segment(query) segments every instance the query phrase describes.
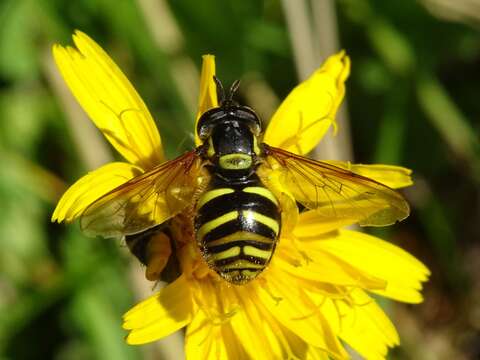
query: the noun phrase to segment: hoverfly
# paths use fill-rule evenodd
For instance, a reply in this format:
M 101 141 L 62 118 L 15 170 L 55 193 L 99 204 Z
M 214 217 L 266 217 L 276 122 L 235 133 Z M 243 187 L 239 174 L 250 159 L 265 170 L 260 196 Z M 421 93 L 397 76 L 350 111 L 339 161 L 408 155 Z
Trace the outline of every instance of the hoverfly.
M 262 123 L 253 110 L 234 101 L 233 97 L 239 85 L 237 80 L 226 95 L 219 80 L 214 77 L 220 105 L 205 112 L 199 120 L 196 130 L 202 144 L 193 150 L 157 166 L 150 171 L 136 177 L 99 198 L 85 210 L 81 217 L 81 228 L 86 234 L 110 237 L 126 236 L 131 251 L 144 262 L 146 244 L 158 227 L 177 216 L 188 214 L 198 246 L 207 264 L 226 281 L 237 285 L 246 283 L 257 277 L 268 265 L 273 255 L 286 218 L 282 200 L 282 190 L 275 189 L 269 176 L 274 168 L 280 175 L 278 180 L 290 193 L 295 201 L 307 209 L 313 209 L 319 217 L 332 220 L 358 222 L 362 225 L 380 226 L 392 224 L 408 216 L 410 208 L 402 196 L 387 186 L 326 162 L 312 160 L 262 143 Z

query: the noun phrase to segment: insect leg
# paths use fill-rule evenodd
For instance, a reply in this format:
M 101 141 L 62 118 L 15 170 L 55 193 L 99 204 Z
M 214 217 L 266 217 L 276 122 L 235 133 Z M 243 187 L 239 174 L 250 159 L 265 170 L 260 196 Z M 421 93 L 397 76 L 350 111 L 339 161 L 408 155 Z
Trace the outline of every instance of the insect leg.
M 167 233 L 169 231 L 163 226 L 157 226 L 138 234 L 126 236 L 125 240 L 128 247 L 132 254 L 142 263 L 146 266 L 146 270 L 145 275 L 148 280 L 155 281 L 159 279 L 162 272 L 165 268 L 172 252 L 170 237 Z

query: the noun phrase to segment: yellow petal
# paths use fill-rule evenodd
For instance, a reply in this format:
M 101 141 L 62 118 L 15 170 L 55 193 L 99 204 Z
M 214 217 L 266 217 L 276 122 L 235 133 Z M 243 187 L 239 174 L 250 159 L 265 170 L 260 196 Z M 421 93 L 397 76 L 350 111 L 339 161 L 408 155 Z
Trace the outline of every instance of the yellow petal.
M 197 124 L 199 119 L 202 114 L 210 109 L 218 106 L 218 102 L 216 89 L 216 85 L 213 79 L 215 72 L 215 57 L 212 55 L 203 55 L 202 57 L 203 61 L 202 66 L 200 82 L 199 107 L 196 119 L 195 126 L 195 145 L 198 146 L 202 144 L 198 136 L 197 131 Z
M 399 339 L 397 331 L 389 319 L 375 301 L 371 298 L 363 291 L 359 289 L 355 289 L 350 293 L 351 303 L 344 301 L 336 301 L 338 315 L 340 318 L 340 327 L 339 336 L 366 359 L 385 359 L 389 348 L 399 344 Z
M 332 254 L 308 248 L 302 242 L 296 247 L 292 240 L 288 239 L 282 239 L 277 250 L 274 258 L 275 266 L 277 266 L 295 278 L 305 280 L 310 282 L 332 284 L 342 286 L 357 286 L 369 289 L 385 289 L 386 282 L 363 271 L 352 266 L 343 260 Z M 318 241 L 323 241 L 319 238 Z
M 311 302 L 304 296 L 301 284 L 294 278 L 272 265 L 263 278 L 265 282 L 262 288 L 251 294 L 253 301 L 262 303 L 281 324 L 310 345 L 324 350 L 330 354 L 334 358 L 346 358 L 346 353 L 330 326 L 317 310 L 317 306 Z
M 335 129 L 335 115 L 345 93 L 345 82 L 350 72 L 350 61 L 343 51 L 328 58 L 321 68 L 314 72 L 311 77 L 299 85 L 287 96 L 273 116 L 266 130 L 264 138 L 265 143 L 302 155 L 309 153 L 323 137 L 332 123 Z
M 277 359 L 287 359 L 302 358 L 301 356 L 306 352 L 308 345 L 292 332 L 280 324 L 274 319 L 266 308 L 260 304 L 256 304 L 256 306 L 262 314 L 263 322 L 262 320 L 260 330 L 264 335 L 272 351 L 272 355 Z
M 344 261 L 354 268 L 386 282 L 386 289 L 371 289 L 372 292 L 404 302 L 417 303 L 423 300 L 420 290 L 422 289 L 422 282 L 425 282 L 430 274 L 429 270 L 422 263 L 402 249 L 389 243 L 372 236 L 359 232 L 347 230 L 340 230 L 337 235 L 317 241 L 308 241 L 302 242 L 302 246 L 307 254 L 311 250 L 327 252 Z
M 65 221 L 70 222 L 80 216 L 85 209 L 96 200 L 110 191 L 134 177 L 142 173 L 142 169 L 130 164 L 119 162 L 107 164 L 91 172 L 84 176 L 72 185 L 64 194 L 59 201 L 50 220 L 60 222 Z
M 185 351 L 186 359 L 192 360 L 195 359 L 201 360 L 208 359 L 208 355 L 211 353 L 212 341 L 213 341 L 214 329 L 209 322 L 203 311 L 198 311 L 193 317 L 191 322 L 188 324 L 185 336 Z
M 300 359 L 306 358 L 304 359 L 308 360 L 329 360 L 332 358 L 328 356 L 328 353 L 321 349 L 310 346 L 309 346 L 305 352 L 303 356 L 299 356 Z M 348 359 L 348 357 L 345 358 Z
M 210 322 L 203 311 L 198 311 L 194 316 L 191 323 L 188 325 L 185 337 L 185 345 L 186 359 L 191 360 L 197 360 L 236 359 L 241 359 L 241 357 L 229 357 L 229 351 L 237 345 L 228 336 L 232 334 L 226 334 L 222 333 L 223 326 L 216 326 Z
M 278 336 L 280 333 L 285 339 L 285 341 L 288 345 L 291 351 L 285 355 L 282 359 L 294 359 L 317 360 L 324 360 L 337 359 L 333 357 L 329 357 L 327 352 L 323 349 L 312 346 L 305 343 L 297 336 L 294 333 L 283 327 L 283 334 L 279 331 L 271 336 Z
M 211 356 L 210 355 L 210 359 L 214 360 L 223 359 L 242 360 L 248 358 L 248 355 L 244 348 L 244 345 L 239 341 L 234 328 L 233 329 L 230 323 L 225 325 L 221 326 L 221 338 L 218 337 L 214 339 L 213 349 L 225 348 L 228 356 L 224 357 L 216 355 L 223 353 L 216 349 L 215 357 Z
M 383 184 L 395 189 L 410 186 L 414 183 L 411 178 L 411 170 L 403 167 L 397 166 L 378 164 L 367 165 L 359 164 L 351 164 L 350 162 L 336 161 L 325 161 L 335 166 L 340 167 L 358 174 L 372 179 Z
M 54 45 L 53 54 L 57 65 L 65 81 L 76 98 L 95 124 L 114 147 L 128 161 L 147 170 L 164 161 L 163 152 L 160 136 L 151 115 L 143 101 L 125 76 L 103 49 L 84 33 L 76 31 L 73 39 L 77 48 Z
M 123 328 L 131 331 L 126 339 L 127 343 L 132 344 L 141 344 L 149 342 L 165 337 L 190 323 L 194 312 L 190 288 L 185 276 L 181 276 L 156 294 L 138 304 L 130 310 L 124 316 Z
M 258 309 L 264 321 L 261 322 L 261 328 L 257 332 L 261 331 L 265 336 L 269 345 L 272 350 L 271 354 L 274 356 L 274 359 L 292 359 L 321 360 L 329 360 L 328 353 L 323 349 L 314 347 L 308 344 L 286 327 L 281 324 L 275 319 L 267 308 L 261 302 L 257 302 L 254 306 Z
M 278 338 L 273 338 L 267 335 L 272 332 L 269 326 L 267 316 L 262 310 L 266 310 L 263 307 L 257 306 L 257 303 L 253 301 L 250 294 L 256 291 L 255 287 L 251 284 L 231 290 L 238 304 L 238 309 L 230 320 L 230 324 L 236 335 L 248 354 L 249 358 L 272 359 L 284 358 L 282 354 L 282 349 L 278 342 Z M 227 296 L 230 294 L 223 294 Z
M 238 333 L 240 330 L 236 325 L 233 329 L 231 321 L 241 309 L 236 299 L 235 289 L 225 282 L 212 281 L 206 278 L 202 281 L 195 282 L 195 289 L 192 289 L 198 308 L 191 323 L 187 328 L 186 339 L 186 355 L 187 359 L 236 359 L 241 360 L 249 357 L 245 349 L 244 343 L 239 339 Z
M 326 297 L 317 291 L 307 291 L 307 295 L 311 301 L 318 305 L 318 310 L 328 322 L 337 336 L 341 338 L 367 359 L 384 359 L 389 347 L 392 347 L 399 344 L 399 337 L 392 323 L 376 303 L 363 290 L 356 288 L 338 288 L 338 294 Z

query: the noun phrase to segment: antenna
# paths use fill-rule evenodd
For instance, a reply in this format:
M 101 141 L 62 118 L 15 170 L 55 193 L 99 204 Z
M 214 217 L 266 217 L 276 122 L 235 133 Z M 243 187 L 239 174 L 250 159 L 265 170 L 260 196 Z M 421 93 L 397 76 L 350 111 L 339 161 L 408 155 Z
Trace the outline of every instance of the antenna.
M 220 105 L 222 105 L 225 101 L 225 93 L 224 88 L 220 80 L 219 80 L 214 74 L 213 79 L 216 85 L 217 93 L 217 100 Z
M 235 80 L 231 87 L 230 88 L 227 100 L 228 103 L 233 102 L 233 97 L 238 89 L 240 85 L 240 80 Z

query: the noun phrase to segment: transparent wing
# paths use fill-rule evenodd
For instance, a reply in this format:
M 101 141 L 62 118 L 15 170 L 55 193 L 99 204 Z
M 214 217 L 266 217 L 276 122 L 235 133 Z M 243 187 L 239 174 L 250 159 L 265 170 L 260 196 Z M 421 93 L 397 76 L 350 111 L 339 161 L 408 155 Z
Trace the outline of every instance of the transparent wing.
M 343 219 L 358 223 L 363 226 L 382 226 L 389 225 L 402 220 L 409 215 L 409 205 L 401 195 L 388 187 L 373 180 L 321 161 L 316 161 L 264 144 L 265 151 L 267 158 L 267 166 L 280 173 L 279 180 L 284 188 L 288 189 L 298 202 L 309 209 L 314 209 L 322 217 L 326 219 Z
M 166 162 L 139 176 L 134 178 L 98 199 L 83 211 L 80 220 L 80 225 L 83 232 L 89 236 L 119 237 L 137 233 L 162 223 L 183 210 L 190 204 L 200 181 L 201 159 L 194 150 L 173 160 Z

